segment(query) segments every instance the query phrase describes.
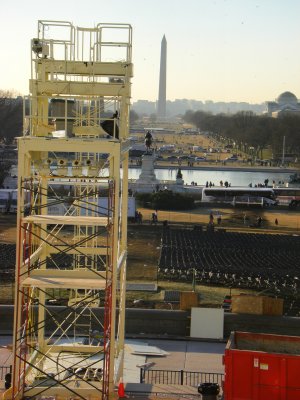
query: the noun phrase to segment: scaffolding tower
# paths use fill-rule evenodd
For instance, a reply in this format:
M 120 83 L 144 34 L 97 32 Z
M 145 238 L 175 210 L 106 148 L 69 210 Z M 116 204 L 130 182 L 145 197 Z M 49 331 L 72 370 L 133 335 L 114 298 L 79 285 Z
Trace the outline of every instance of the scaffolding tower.
M 75 27 L 67 21 L 38 21 L 38 36 L 31 41 L 31 64 L 30 95 L 24 100 L 24 136 L 18 139 L 18 187 L 16 289 L 12 386 L 6 393 L 6 398 L 19 399 L 110 399 L 123 373 L 125 297 L 127 237 L 128 172 L 130 83 L 132 75 L 132 30 L 130 25 L 102 23 L 93 28 Z

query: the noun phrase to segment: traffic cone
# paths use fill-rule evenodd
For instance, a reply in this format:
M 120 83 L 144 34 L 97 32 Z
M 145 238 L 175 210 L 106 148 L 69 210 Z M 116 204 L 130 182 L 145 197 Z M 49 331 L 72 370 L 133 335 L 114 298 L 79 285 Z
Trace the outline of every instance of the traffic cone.
M 121 398 L 126 398 L 127 396 L 125 394 L 124 384 L 122 380 L 121 378 L 118 386 L 118 397 Z

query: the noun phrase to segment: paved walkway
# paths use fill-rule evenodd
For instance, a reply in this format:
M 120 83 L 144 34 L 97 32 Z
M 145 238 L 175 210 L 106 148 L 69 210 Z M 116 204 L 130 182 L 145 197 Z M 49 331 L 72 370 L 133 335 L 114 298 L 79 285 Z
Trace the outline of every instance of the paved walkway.
M 186 371 L 195 372 L 224 373 L 224 367 L 222 364 L 222 358 L 226 344 L 222 343 L 196 341 L 151 339 L 145 340 L 128 340 L 125 351 L 124 375 L 123 379 L 125 387 L 125 391 L 132 397 L 139 397 L 141 400 L 161 397 L 165 399 L 182 398 L 186 399 L 200 396 L 197 390 L 197 386 L 158 384 L 139 384 L 140 380 L 140 370 L 139 366 L 143 364 L 149 364 L 149 369 L 159 370 Z M 132 352 L 134 344 L 142 344 L 156 347 L 168 353 L 164 356 L 133 356 Z M 149 392 L 149 396 L 144 394 Z
M 148 341 L 148 345 L 156 346 L 168 352 L 170 354 L 165 357 L 147 357 L 147 362 L 153 362 L 156 364 L 152 367 L 155 369 L 182 370 L 186 371 L 211 372 L 223 373 L 224 369 L 222 363 L 222 356 L 224 353 L 226 343 L 212 343 L 197 341 L 181 341 L 159 340 L 153 339 Z
M 142 340 L 127 341 L 127 345 L 125 350 L 124 378 L 124 382 L 139 382 L 139 374 L 140 368 L 137 366 L 147 363 L 151 363 L 151 369 L 183 371 L 207 372 L 224 373 L 224 367 L 222 364 L 222 357 L 227 343 L 194 341 L 176 340 L 162 340 L 156 339 Z M 131 354 L 132 349 L 130 343 L 147 345 L 151 346 L 155 346 L 169 353 L 164 356 L 149 356 L 135 355 Z
M 149 363 L 151 369 L 158 370 L 164 370 L 200 372 L 208 372 L 223 373 L 222 357 L 226 343 L 179 340 L 174 340 L 152 339 L 143 340 L 138 339 L 132 340 L 127 339 L 125 346 L 125 353 L 124 372 L 123 379 L 126 391 L 141 399 L 154 398 L 156 393 L 158 398 L 161 395 L 165 400 L 175 398 L 186 398 L 197 396 L 199 397 L 196 386 L 166 385 L 168 384 L 140 384 L 140 367 Z M 148 346 L 154 346 L 164 351 L 168 354 L 161 356 L 132 354 L 136 348 L 137 344 L 139 349 L 143 346 L 146 350 Z M 10 365 L 11 359 L 9 356 L 10 351 L 5 348 L 0 348 L 0 365 Z M 0 345 L 4 346 L 11 343 L 11 337 L 0 337 Z M 4 386 L 0 385 L 0 389 Z M 149 395 L 142 394 L 149 393 Z

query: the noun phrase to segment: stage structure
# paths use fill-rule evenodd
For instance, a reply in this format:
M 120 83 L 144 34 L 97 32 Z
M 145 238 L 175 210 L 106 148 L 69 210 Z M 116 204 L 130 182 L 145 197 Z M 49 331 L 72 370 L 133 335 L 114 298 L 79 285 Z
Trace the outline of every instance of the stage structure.
M 5 394 L 6 398 L 59 399 L 110 399 L 122 376 L 123 370 L 126 263 L 127 233 L 128 173 L 128 130 L 130 95 L 132 37 L 131 25 L 102 23 L 93 28 L 74 27 L 71 23 L 63 21 L 38 21 L 38 33 L 31 43 L 31 65 L 30 94 L 24 103 L 24 136 L 18 139 L 18 186 L 19 194 L 17 220 L 16 298 L 14 336 L 14 358 L 12 386 Z M 107 199 L 105 208 L 99 200 L 103 197 Z

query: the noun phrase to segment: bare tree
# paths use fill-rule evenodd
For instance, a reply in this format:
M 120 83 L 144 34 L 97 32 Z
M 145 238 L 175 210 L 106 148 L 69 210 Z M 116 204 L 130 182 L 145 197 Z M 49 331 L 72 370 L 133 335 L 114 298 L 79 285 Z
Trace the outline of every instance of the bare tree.
M 23 113 L 23 100 L 21 96 L 16 96 L 16 91 L 0 90 L 0 139 L 6 143 L 11 143 L 15 137 L 22 135 Z

